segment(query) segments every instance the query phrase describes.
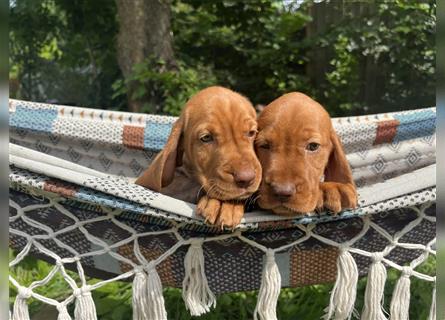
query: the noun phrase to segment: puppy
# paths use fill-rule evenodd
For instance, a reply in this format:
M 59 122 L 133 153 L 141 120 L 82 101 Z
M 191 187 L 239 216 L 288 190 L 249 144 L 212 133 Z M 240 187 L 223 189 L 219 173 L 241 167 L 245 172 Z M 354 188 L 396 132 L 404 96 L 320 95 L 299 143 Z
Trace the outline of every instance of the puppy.
M 262 171 L 254 149 L 254 140 L 257 132 L 256 113 L 251 103 L 241 95 L 228 89 L 214 86 L 204 89 L 192 97 L 186 104 L 179 118 L 174 125 L 164 149 L 159 153 L 145 172 L 137 179 L 135 183 L 170 196 L 194 203 L 198 200 L 197 211 L 202 216 L 211 224 L 215 224 L 222 227 L 234 227 L 240 222 L 244 212 L 244 203 L 259 187 Z M 201 191 L 205 192 L 204 196 L 200 197 Z
M 280 97 L 265 107 L 258 119 L 258 126 L 259 132 L 256 139 L 256 151 L 263 169 L 263 176 L 259 191 L 258 204 L 261 208 L 271 210 L 276 214 L 285 215 L 295 215 L 312 211 L 323 207 L 335 213 L 347 208 L 355 208 L 357 204 L 357 194 L 351 171 L 340 141 L 333 128 L 329 115 L 321 105 L 309 97 L 301 93 L 293 92 Z

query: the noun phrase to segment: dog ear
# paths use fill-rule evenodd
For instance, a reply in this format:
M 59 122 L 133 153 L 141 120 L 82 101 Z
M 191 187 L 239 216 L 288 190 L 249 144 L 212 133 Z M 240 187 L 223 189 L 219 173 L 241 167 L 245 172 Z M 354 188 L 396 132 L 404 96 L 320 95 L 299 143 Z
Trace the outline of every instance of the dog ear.
M 333 129 L 331 129 L 330 137 L 333 147 L 327 165 L 325 169 L 325 177 L 324 181 L 328 182 L 349 183 L 354 185 L 351 168 L 347 160 L 341 143 L 339 138 Z
M 183 120 L 181 116 L 174 124 L 169 137 L 163 149 L 155 158 L 150 165 L 134 183 L 158 192 L 172 182 L 174 177 L 176 167 L 181 166 L 182 164 L 183 148 L 182 144 Z

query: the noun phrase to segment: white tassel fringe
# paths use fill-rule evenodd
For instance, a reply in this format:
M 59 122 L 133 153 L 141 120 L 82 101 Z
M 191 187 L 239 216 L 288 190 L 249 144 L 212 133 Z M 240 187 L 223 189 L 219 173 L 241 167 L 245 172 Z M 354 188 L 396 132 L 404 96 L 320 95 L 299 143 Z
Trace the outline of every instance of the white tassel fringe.
M 205 273 L 204 258 L 202 246 L 203 240 L 200 239 L 192 242 L 186 255 L 184 260 L 185 272 L 185 276 L 183 282 L 182 296 L 186 306 L 192 316 L 199 316 L 208 312 L 209 312 L 211 307 L 215 307 L 216 303 L 215 295 L 210 290 Z
M 75 309 L 74 314 L 76 320 L 97 320 L 96 310 L 92 296 L 88 286 L 76 289 L 74 294 L 76 297 Z
M 266 253 L 266 262 L 263 268 L 261 285 L 258 294 L 258 298 L 256 307 L 254 313 L 254 319 L 267 320 L 277 320 L 276 309 L 277 303 L 281 287 L 281 276 L 277 265 L 275 260 L 274 253 L 273 249 L 268 249 Z
M 72 319 L 68 312 L 66 305 L 63 304 L 59 304 L 57 307 L 59 313 L 58 316 L 57 320 L 72 320 Z
M 147 311 L 147 319 L 154 320 L 167 320 L 167 313 L 165 309 L 165 306 L 162 289 L 162 284 L 159 276 L 156 270 L 155 266 L 149 266 L 147 271 L 148 275 L 146 283 L 147 301 L 148 306 Z
M 382 262 L 383 257 L 382 253 L 373 253 L 373 261 L 371 265 L 369 270 L 365 295 L 364 305 L 361 319 L 383 320 L 387 320 L 382 306 L 382 302 L 384 293 L 384 288 L 387 275 L 386 269 Z
M 350 253 L 344 248 L 340 248 L 340 252 L 337 261 L 337 278 L 333 289 L 331 293 L 330 302 L 327 313 L 324 318 L 327 319 L 331 319 L 334 315 L 334 319 L 339 320 L 345 320 L 350 318 L 352 314 L 356 298 L 356 294 L 358 277 L 358 270 L 354 259 Z
M 428 320 L 436 320 L 436 285 L 435 285 L 433 290 L 432 299 L 431 307 L 429 316 Z
M 148 319 L 148 305 L 146 297 L 147 295 L 146 288 L 147 276 L 144 271 L 139 267 L 135 272 L 132 289 L 133 289 L 132 299 L 133 309 L 133 320 L 143 320 Z
M 409 320 L 409 315 L 410 293 L 410 276 L 412 272 L 411 268 L 407 267 L 403 267 L 402 274 L 397 282 L 393 292 L 390 308 L 390 320 Z
M 28 308 L 27 301 L 31 296 L 32 290 L 25 287 L 20 287 L 18 288 L 18 292 L 13 308 L 13 314 L 12 319 L 15 320 L 30 320 Z

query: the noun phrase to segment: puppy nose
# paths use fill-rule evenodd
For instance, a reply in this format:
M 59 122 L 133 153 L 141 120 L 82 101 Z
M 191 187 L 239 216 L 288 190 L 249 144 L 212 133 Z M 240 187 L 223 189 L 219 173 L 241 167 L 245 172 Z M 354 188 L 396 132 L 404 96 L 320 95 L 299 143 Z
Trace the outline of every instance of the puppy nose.
M 238 187 L 242 188 L 246 188 L 250 186 L 255 178 L 255 173 L 253 169 L 243 169 L 237 171 L 233 174 L 235 183 L 236 183 Z
M 291 183 L 272 183 L 271 185 L 274 196 L 278 198 L 280 201 L 284 202 L 288 201 L 290 197 L 294 195 L 296 191 L 295 185 Z

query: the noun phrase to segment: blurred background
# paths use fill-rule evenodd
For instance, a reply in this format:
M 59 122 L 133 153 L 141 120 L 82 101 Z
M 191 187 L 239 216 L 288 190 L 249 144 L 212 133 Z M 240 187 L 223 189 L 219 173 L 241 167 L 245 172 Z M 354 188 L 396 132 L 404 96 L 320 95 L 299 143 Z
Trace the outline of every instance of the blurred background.
M 321 102 L 333 116 L 357 115 L 427 107 L 436 105 L 435 47 L 436 27 L 436 2 L 429 0 L 329 1 L 283 0 L 215 1 L 181 0 L 107 0 L 9 0 L 9 85 L 11 98 L 125 111 L 177 115 L 188 98 L 203 87 L 216 84 L 229 87 L 249 97 L 256 106 L 265 105 L 285 92 L 303 91 Z M 332 284 L 282 290 L 278 305 L 278 319 L 319 319 L 328 303 Z M 108 285 L 92 292 L 100 319 L 119 320 L 131 319 L 131 284 L 122 282 Z M 256 291 L 220 295 L 216 310 L 198 319 L 251 319 L 256 301 Z M 412 279 L 410 319 L 427 319 L 431 298 L 431 284 Z M 9 271 L 26 285 L 45 276 L 51 268 L 46 263 L 27 257 L 25 263 Z M 191 319 L 185 309 L 180 290 L 168 288 L 164 292 L 169 319 Z M 31 319 L 57 319 L 57 311 L 31 299 Z M 56 277 L 42 294 L 60 300 L 67 296 L 66 284 L 61 277 Z M 399 272 L 390 270 L 385 290 L 385 305 L 387 310 Z M 418 271 L 435 274 L 436 262 L 430 258 Z M 356 307 L 359 312 L 362 307 L 365 282 L 361 279 Z M 16 295 L 15 289 L 10 287 L 10 307 Z M 10 260 L 17 253 L 9 251 Z
M 217 84 L 229 87 L 249 97 L 254 104 L 267 104 L 283 93 L 295 90 L 305 92 L 319 101 L 335 116 L 363 114 L 435 106 L 435 47 L 436 5 L 434 0 L 326 1 L 254 0 L 250 1 L 148 0 L 89 1 L 85 0 L 10 0 L 10 97 L 19 99 L 138 112 L 156 113 L 177 115 L 188 98 L 197 91 L 207 86 Z

